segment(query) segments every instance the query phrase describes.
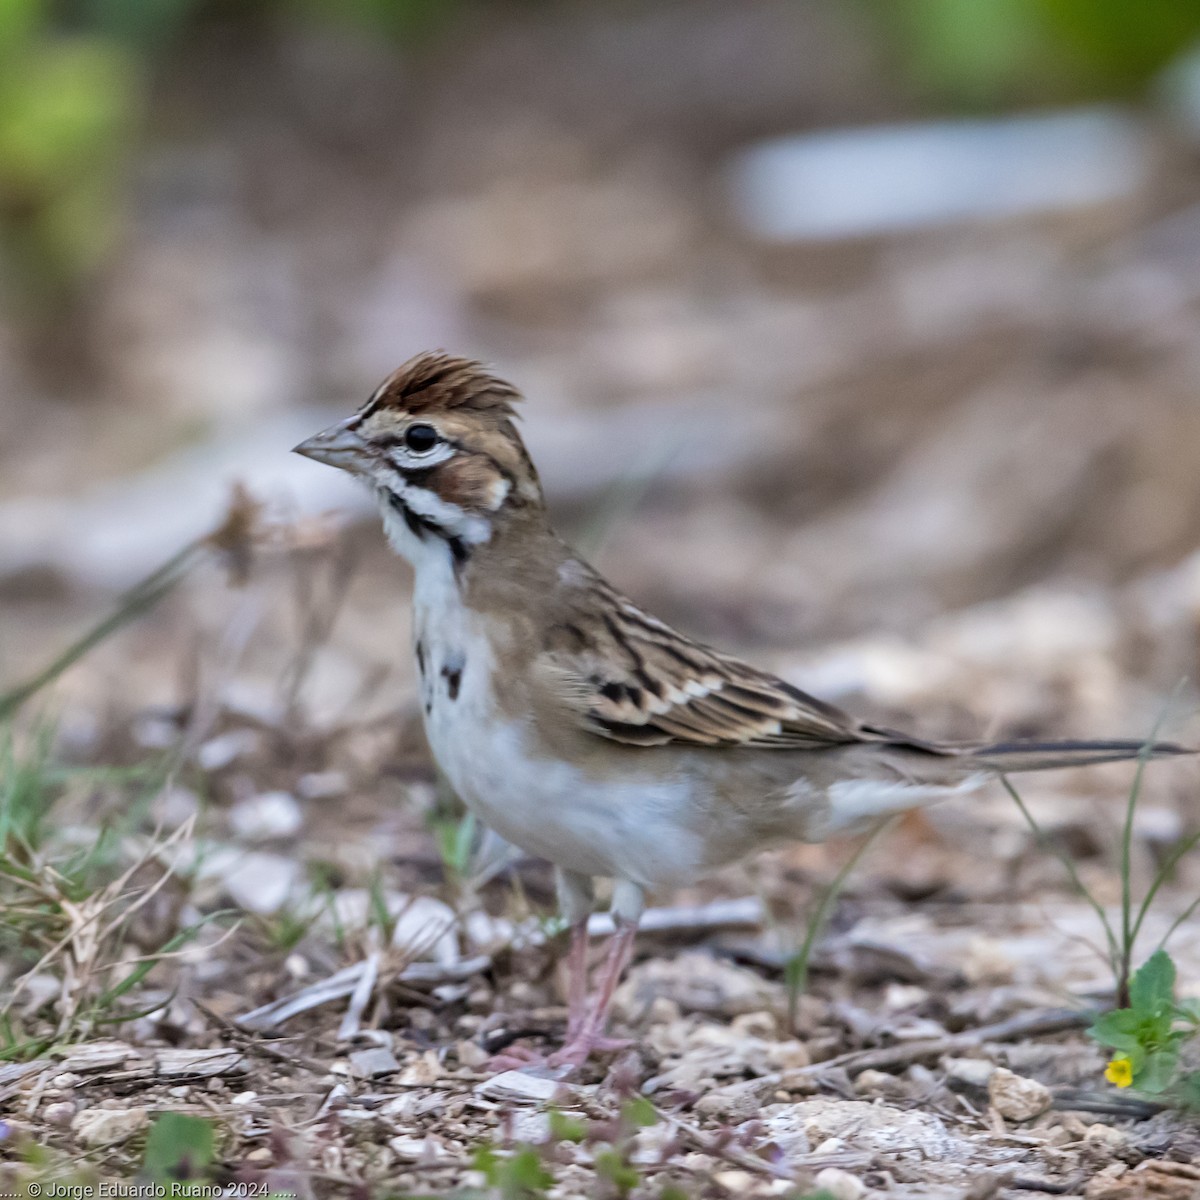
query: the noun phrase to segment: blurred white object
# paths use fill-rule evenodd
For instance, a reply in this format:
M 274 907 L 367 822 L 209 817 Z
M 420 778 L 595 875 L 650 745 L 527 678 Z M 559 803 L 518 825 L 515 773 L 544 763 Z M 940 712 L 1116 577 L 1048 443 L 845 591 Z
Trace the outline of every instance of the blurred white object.
M 734 162 L 731 182 L 738 216 L 753 234 L 771 240 L 825 240 L 892 233 L 950 222 L 1015 216 L 1103 204 L 1129 196 L 1145 181 L 1150 164 L 1150 146 L 1143 128 L 1131 115 L 1108 106 L 1047 114 L 986 120 L 962 120 L 827 131 L 772 140 L 747 150 Z
M 229 811 L 229 823 L 234 833 L 240 838 L 247 841 L 267 841 L 290 837 L 298 833 L 303 824 L 303 814 L 296 800 L 288 792 L 275 791 L 264 793 L 238 801 Z

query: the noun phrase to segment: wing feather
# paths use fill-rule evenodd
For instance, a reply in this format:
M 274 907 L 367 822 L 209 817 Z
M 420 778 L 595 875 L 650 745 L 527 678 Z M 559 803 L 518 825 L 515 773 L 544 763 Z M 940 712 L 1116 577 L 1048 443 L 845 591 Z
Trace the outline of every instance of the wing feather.
M 543 674 L 577 714 L 583 728 L 609 740 L 635 746 L 678 744 L 709 747 L 818 748 L 877 738 L 877 732 L 854 721 L 840 711 L 769 674 L 690 639 L 635 606 L 592 573 L 572 592 L 564 620 L 554 625 L 538 662 Z

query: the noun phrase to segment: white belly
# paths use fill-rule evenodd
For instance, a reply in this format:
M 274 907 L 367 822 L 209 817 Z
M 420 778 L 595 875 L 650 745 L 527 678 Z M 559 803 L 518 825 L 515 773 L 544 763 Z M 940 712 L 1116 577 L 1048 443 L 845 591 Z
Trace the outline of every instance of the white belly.
M 435 615 L 418 613 L 417 627 L 423 661 L 422 701 L 427 737 L 438 766 L 461 799 L 490 827 L 523 850 L 570 870 L 589 875 L 625 878 L 651 889 L 693 881 L 703 862 L 703 845 L 685 826 L 693 782 L 685 776 L 666 780 L 643 773 L 599 780 L 563 760 L 533 757 L 527 721 L 501 717 L 490 687 L 492 660 L 490 646 L 463 609 L 453 615 L 443 608 Z

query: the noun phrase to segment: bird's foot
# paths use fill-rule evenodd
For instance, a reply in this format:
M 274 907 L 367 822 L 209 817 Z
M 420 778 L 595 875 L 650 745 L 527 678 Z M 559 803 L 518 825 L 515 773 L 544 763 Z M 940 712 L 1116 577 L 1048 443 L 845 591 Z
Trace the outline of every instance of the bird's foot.
M 584 1031 L 572 1038 L 559 1050 L 548 1056 L 547 1063 L 553 1068 L 565 1067 L 576 1068 L 582 1067 L 593 1053 L 613 1053 L 629 1049 L 634 1043 L 631 1039 L 614 1038 L 599 1034 L 590 1034 Z
M 549 1056 L 536 1050 L 524 1042 L 514 1042 L 503 1050 L 489 1058 L 485 1065 L 485 1070 L 492 1073 L 500 1073 L 508 1071 L 524 1071 L 532 1073 L 548 1065 Z
M 634 1044 L 631 1040 L 582 1032 L 570 1038 L 562 1048 L 549 1054 L 538 1051 L 523 1042 L 514 1043 L 489 1059 L 485 1068 L 490 1072 L 520 1071 L 558 1079 L 564 1078 L 584 1065 L 593 1053 L 614 1053 L 627 1049 Z

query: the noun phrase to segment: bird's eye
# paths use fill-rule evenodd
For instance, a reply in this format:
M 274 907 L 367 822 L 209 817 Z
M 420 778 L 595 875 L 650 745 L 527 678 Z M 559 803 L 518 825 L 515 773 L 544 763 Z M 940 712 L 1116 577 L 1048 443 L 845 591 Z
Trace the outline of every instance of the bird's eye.
M 428 424 L 418 423 L 408 427 L 404 435 L 405 448 L 415 453 L 421 454 L 429 452 L 437 445 L 440 439 L 436 429 Z

